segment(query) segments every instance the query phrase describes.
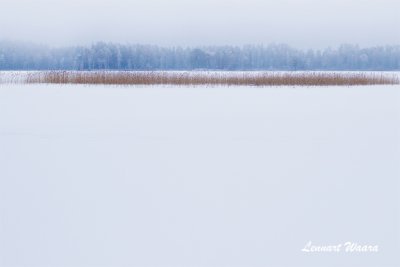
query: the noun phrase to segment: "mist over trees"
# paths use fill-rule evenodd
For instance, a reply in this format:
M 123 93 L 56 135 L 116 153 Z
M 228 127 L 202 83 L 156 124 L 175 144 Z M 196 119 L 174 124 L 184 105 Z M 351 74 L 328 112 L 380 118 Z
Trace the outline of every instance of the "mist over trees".
M 52 48 L 41 45 L 16 42 L 0 41 L 0 70 L 99 70 L 103 69 L 116 70 L 191 70 L 198 69 L 221 70 L 400 70 L 400 46 L 383 46 L 364 48 L 354 45 L 342 45 L 337 48 L 329 48 L 322 50 L 299 50 L 284 44 L 234 46 L 216 46 L 181 48 L 183 47 L 162 47 L 151 45 L 135 45 L 98 42 L 90 46 L 81 46 L 58 48 Z

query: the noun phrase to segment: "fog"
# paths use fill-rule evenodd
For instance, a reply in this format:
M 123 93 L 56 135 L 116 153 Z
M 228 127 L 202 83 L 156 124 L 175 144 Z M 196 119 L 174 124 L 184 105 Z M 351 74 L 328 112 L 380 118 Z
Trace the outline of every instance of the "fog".
M 320 48 L 347 43 L 359 44 L 363 46 L 368 46 L 400 43 L 400 35 L 395 33 L 400 23 L 399 13 L 400 1 L 392 0 L 350 0 L 285 0 L 281 1 L 261 0 L 218 0 L 171 0 L 167 1 L 155 0 L 138 1 L 118 0 L 109 1 L 105 0 L 1 0 L 0 7 L 0 39 L 31 41 L 57 46 L 79 44 L 89 44 L 99 40 L 126 43 L 143 43 L 167 46 L 178 45 L 216 45 L 227 44 L 234 45 L 268 43 L 285 43 L 300 48 Z

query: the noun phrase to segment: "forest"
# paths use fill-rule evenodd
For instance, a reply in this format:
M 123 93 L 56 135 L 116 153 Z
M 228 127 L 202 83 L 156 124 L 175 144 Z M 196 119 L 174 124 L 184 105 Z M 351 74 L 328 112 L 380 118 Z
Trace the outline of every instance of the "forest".
M 88 46 L 52 47 L 36 44 L 20 42 L 0 41 L 0 70 L 293 70 L 380 70 L 384 71 L 395 70 L 400 70 L 400 46 L 381 46 L 362 48 L 356 45 L 345 44 L 335 48 L 328 48 L 320 50 L 313 49 L 305 50 L 297 49 L 285 44 L 230 46 L 176 47 L 162 47 L 154 45 L 124 44 L 98 42 Z

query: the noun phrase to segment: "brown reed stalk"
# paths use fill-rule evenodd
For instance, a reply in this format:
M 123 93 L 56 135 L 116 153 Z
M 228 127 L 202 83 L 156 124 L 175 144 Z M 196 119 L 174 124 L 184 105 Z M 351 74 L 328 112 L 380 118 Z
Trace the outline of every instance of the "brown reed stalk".
M 209 85 L 232 86 L 242 85 L 259 86 L 344 86 L 367 85 L 400 84 L 398 76 L 392 75 L 365 73 L 332 73 L 310 72 L 297 73 L 261 72 L 253 73 L 249 72 L 237 73 L 209 72 L 202 73 L 196 72 L 170 72 L 156 71 L 152 72 L 118 71 L 49 71 L 29 74 L 26 79 L 27 83 L 71 84 L 93 84 L 126 85 L 179 85 L 183 86 L 198 85 Z

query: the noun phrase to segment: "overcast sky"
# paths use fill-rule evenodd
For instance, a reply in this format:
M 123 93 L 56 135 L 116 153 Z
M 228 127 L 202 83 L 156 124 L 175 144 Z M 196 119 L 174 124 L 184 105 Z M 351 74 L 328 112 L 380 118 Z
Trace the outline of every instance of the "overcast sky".
M 234 45 L 268 43 L 287 43 L 298 48 L 321 48 L 346 43 L 352 43 L 364 46 L 391 44 L 400 44 L 400 0 L 229 0 L 53 0 L 0 0 L 0 39 L 22 40 L 54 45 L 89 44 L 99 40 L 126 43 L 148 43 L 166 46 L 177 45 L 202 45 L 227 44 Z

